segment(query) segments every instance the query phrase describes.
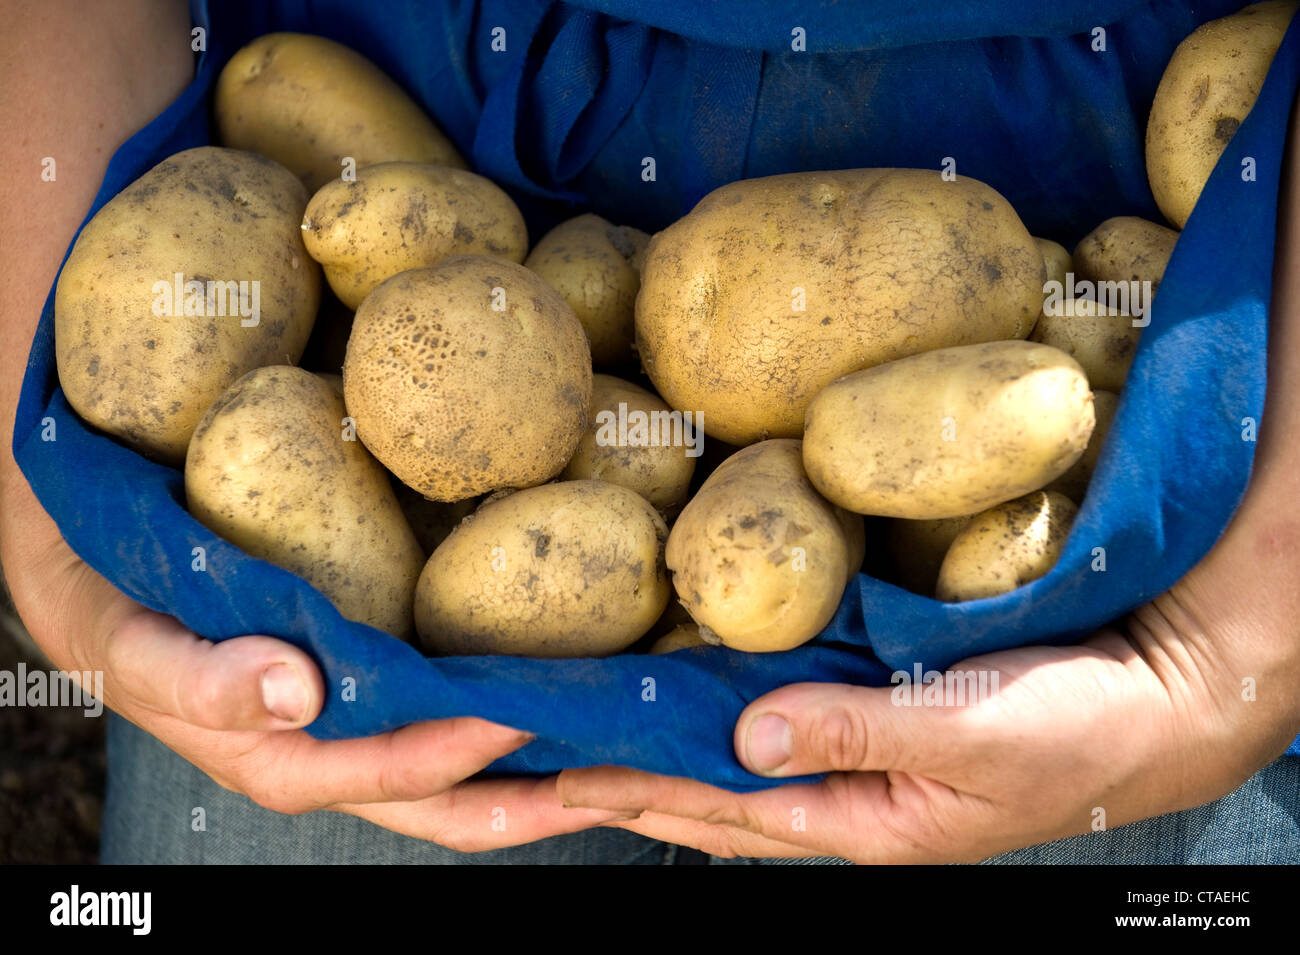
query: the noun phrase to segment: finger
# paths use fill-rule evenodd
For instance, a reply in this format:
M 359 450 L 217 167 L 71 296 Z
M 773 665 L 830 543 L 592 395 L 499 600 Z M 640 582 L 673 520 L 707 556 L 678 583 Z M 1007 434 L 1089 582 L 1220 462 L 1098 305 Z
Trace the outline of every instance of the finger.
M 707 823 L 666 814 L 647 811 L 633 819 L 605 824 L 631 831 L 655 840 L 689 847 L 722 858 L 804 858 L 816 856 L 817 852 L 805 847 L 780 841 L 732 827 Z
M 955 751 L 954 740 L 960 736 L 960 708 L 896 705 L 893 689 L 860 687 L 842 684 L 805 683 L 783 687 L 756 700 L 745 709 L 735 727 L 734 746 L 739 761 L 753 773 L 774 778 L 829 772 L 902 770 L 933 770 Z
M 107 680 L 132 703 L 203 728 L 222 730 L 286 730 L 305 726 L 318 716 L 324 699 L 324 682 L 317 667 L 306 653 L 286 642 L 263 636 L 246 636 L 215 643 L 200 638 L 173 618 L 142 610 L 120 621 L 104 639 L 103 655 Z
M 600 810 L 565 808 L 556 794 L 555 778 L 537 780 L 521 779 L 478 781 L 461 784 L 440 795 L 416 801 L 355 805 L 343 804 L 331 808 L 358 816 L 390 830 L 436 843 L 460 852 L 477 852 L 519 845 L 558 835 L 574 833 L 604 823 L 627 818 L 629 814 Z
M 476 718 L 457 718 L 413 724 L 379 736 L 323 742 L 304 733 L 257 735 L 254 746 L 233 738 L 228 745 L 239 748 L 225 777 L 265 808 L 290 814 L 349 804 L 416 801 L 440 794 L 533 739 L 531 734 Z

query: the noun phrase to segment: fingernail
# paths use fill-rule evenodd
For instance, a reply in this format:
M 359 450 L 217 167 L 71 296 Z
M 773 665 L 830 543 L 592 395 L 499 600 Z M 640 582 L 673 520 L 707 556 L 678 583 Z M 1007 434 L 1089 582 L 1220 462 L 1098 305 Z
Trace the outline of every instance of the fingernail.
M 280 719 L 290 722 L 299 722 L 303 717 L 308 704 L 308 689 L 295 668 L 285 663 L 276 663 L 263 672 L 261 684 L 264 705 L 268 711 Z
M 762 772 L 769 772 L 778 768 L 789 760 L 793 751 L 793 730 L 789 722 L 783 716 L 768 713 L 759 717 L 751 724 L 747 737 L 747 754 L 751 767 Z

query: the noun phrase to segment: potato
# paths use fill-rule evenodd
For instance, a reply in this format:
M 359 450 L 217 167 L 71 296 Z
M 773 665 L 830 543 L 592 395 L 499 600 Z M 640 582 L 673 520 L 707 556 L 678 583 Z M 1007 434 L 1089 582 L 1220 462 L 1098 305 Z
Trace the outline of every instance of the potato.
M 186 458 L 185 484 L 189 510 L 202 524 L 245 551 L 303 577 L 330 599 L 343 616 L 406 639 L 412 633 L 414 589 L 425 558 L 399 507 L 384 470 L 346 430 L 344 402 L 333 384 L 304 370 L 288 366 L 269 366 L 249 372 L 228 388 L 205 413 L 196 430 Z
M 654 509 L 634 491 L 602 481 L 568 481 L 522 490 L 484 504 L 437 548 L 421 574 L 416 593 L 416 626 L 427 652 L 446 655 L 507 654 L 540 657 L 606 656 L 626 649 L 651 627 L 669 602 L 670 588 L 662 557 L 667 527 Z
M 699 626 L 693 623 L 680 625 L 654 642 L 647 652 L 653 655 L 669 654 L 678 650 L 694 647 L 712 645 L 701 634 Z
M 812 484 L 830 501 L 856 513 L 921 520 L 969 515 L 1037 489 L 1066 471 L 1082 455 L 1094 425 L 1091 394 L 1080 365 L 1058 349 L 1029 342 L 1007 341 L 937 350 L 844 376 L 824 389 L 809 406 L 802 458 Z
M 634 306 L 640 283 L 640 271 L 649 236 L 637 229 L 614 225 L 599 216 L 586 214 L 564 222 L 543 236 L 524 262 L 525 266 L 540 275 L 561 294 L 581 321 L 590 341 L 594 365 L 613 367 L 634 363 Z
M 200 415 L 241 375 L 262 365 L 297 362 L 310 334 L 321 295 L 319 270 L 304 250 L 298 225 L 307 196 L 301 185 L 287 170 L 258 155 L 213 147 L 202 147 L 178 153 L 157 165 L 103 206 L 81 232 L 59 277 L 55 298 L 56 354 L 60 380 L 69 403 L 88 423 L 169 464 L 180 464 Z
M 309 201 L 301 224 L 307 252 L 321 264 L 331 288 L 343 303 L 354 310 L 379 283 L 402 271 L 432 266 L 448 257 L 460 254 L 491 255 L 519 263 L 527 252 L 527 230 L 521 214 L 509 196 L 490 181 L 467 171 L 413 163 L 394 162 L 375 165 L 358 171 L 355 181 L 337 180 L 326 184 Z
M 1077 511 L 1073 502 L 1060 493 L 1039 491 L 1000 505 L 975 516 L 954 540 L 940 568 L 936 591 L 937 598 L 950 603 L 987 598 L 1009 592 L 1048 573 L 1057 562 Z
M 1057 242 L 1035 236 L 1034 240 L 1043 257 L 1045 266 L 1045 281 L 1056 281 L 1065 284 L 1067 274 L 1073 270 L 1071 254 Z
M 406 93 L 368 59 L 346 46 L 318 36 L 290 33 L 274 33 L 261 36 L 235 53 L 218 76 L 213 110 L 222 144 L 253 151 L 278 161 L 301 179 L 310 194 L 345 171 L 344 159 L 350 157 L 357 168 L 388 161 L 410 161 L 464 169 L 466 164 L 453 145 Z
M 704 435 L 679 412 L 673 411 L 653 394 L 633 384 L 611 376 L 598 374 L 593 375 L 588 427 L 561 476 L 564 480 L 597 479 L 625 486 L 640 494 L 665 516 L 675 514 L 686 499 Z
M 1183 229 L 1203 188 L 1229 141 L 1253 106 L 1298 3 L 1273 0 L 1248 6 L 1238 13 L 1205 23 L 1178 45 L 1161 79 L 1150 112 L 1146 135 L 1146 167 L 1151 188 L 1161 212 L 1176 228 Z
M 1094 283 L 1150 283 L 1151 295 L 1157 290 L 1179 235 L 1176 231 L 1139 217 L 1121 216 L 1106 220 L 1080 241 L 1075 250 L 1073 260 L 1077 278 Z M 1096 300 L 1114 307 L 1117 303 L 1114 289 L 1104 287 L 1096 289 Z M 1145 314 L 1144 310 L 1134 307 L 1140 304 L 1149 308 L 1150 301 L 1132 302 L 1130 289 L 1130 307 L 1125 310 L 1131 315 Z
M 1044 489 L 1063 494 L 1077 504 L 1082 504 L 1119 403 L 1119 396 L 1112 392 L 1103 390 L 1093 390 L 1096 425 L 1084 453 L 1071 468 Z
M 677 594 L 708 641 L 751 652 L 789 650 L 815 637 L 832 619 L 846 585 L 861 565 L 861 518 L 843 513 L 816 494 L 803 471 L 799 440 L 772 439 L 746 448 L 732 456 L 713 473 L 678 517 L 667 540 L 666 560 Z
M 969 178 L 946 181 L 931 170 L 876 169 L 791 174 L 737 182 L 711 192 L 687 216 L 651 239 L 636 307 L 637 343 L 647 374 L 670 407 L 704 412 L 703 426 L 710 436 L 741 445 L 769 437 L 799 437 L 809 401 L 828 383 L 851 372 L 935 348 L 1027 336 L 1041 310 L 1045 259 L 1009 204 L 992 188 Z
M 504 260 L 479 256 L 449 257 L 434 268 L 403 272 L 381 284 L 357 311 L 343 369 L 346 404 L 366 447 L 404 483 L 433 501 L 458 501 L 498 489 L 537 485 L 558 475 L 571 458 L 587 426 L 592 385 L 590 355 L 581 325 L 561 297 L 534 273 Z
M 886 529 L 886 545 L 894 564 L 898 582 L 910 591 L 927 596 L 933 596 L 940 566 L 951 544 L 971 519 L 970 515 L 930 520 L 890 520 Z
M 1084 370 L 1091 387 L 1118 392 L 1122 389 L 1137 350 L 1142 330 L 1129 315 L 1087 299 L 1074 299 L 1061 302 L 1056 314 L 1046 314 L 1040 318 L 1030 340 L 1061 350 L 1075 359 Z

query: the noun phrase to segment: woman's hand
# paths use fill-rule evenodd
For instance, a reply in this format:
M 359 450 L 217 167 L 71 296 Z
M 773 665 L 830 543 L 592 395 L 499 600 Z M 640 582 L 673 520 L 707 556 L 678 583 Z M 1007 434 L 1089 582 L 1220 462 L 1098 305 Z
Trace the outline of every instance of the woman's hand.
M 1300 192 L 1293 172 L 1282 186 L 1271 320 L 1268 394 L 1252 480 L 1241 506 L 1217 546 L 1180 583 L 1121 623 L 1072 648 L 1024 648 L 965 660 L 953 669 L 997 671 L 999 692 L 973 705 L 953 707 L 893 706 L 890 689 L 810 684 L 785 687 L 755 701 L 742 713 L 733 738 L 738 759 L 752 772 L 775 777 L 830 771 L 824 782 L 740 796 L 695 782 L 612 768 L 567 771 L 559 776 L 559 795 L 568 805 L 644 813 L 624 828 L 721 855 L 772 856 L 838 855 L 862 862 L 965 861 L 1203 804 L 1229 792 L 1283 752 L 1300 729 L 1300 440 L 1300 233 Z M 1288 169 L 1300 162 L 1300 124 L 1292 117 Z

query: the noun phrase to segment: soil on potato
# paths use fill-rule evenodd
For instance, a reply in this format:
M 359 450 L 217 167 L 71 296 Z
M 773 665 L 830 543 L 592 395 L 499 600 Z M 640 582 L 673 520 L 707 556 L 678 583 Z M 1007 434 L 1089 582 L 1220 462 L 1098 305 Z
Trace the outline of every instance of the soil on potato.
M 85 864 L 98 862 L 100 819 L 105 778 L 104 717 L 86 718 L 81 708 L 0 706 L 0 864 L 39 863 Z M 27 638 L 15 634 L 21 627 L 0 581 L 0 670 L 16 674 L 20 661 L 29 668 L 48 669 L 49 664 L 33 651 Z

